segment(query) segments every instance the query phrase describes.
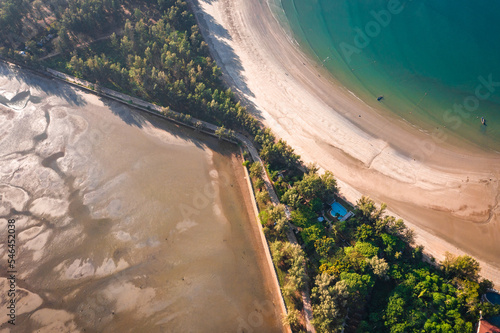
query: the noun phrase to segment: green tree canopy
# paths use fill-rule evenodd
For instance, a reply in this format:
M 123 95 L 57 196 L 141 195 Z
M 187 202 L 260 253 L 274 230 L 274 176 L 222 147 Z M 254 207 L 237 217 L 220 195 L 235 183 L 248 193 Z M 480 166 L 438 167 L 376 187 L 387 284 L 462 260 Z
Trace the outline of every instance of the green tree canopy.
M 456 277 L 462 279 L 467 279 L 473 281 L 477 281 L 479 278 L 480 265 L 476 260 L 469 256 L 465 255 L 460 256 L 456 256 L 446 251 L 445 259 L 442 263 L 443 268 L 445 273 L 450 277 Z

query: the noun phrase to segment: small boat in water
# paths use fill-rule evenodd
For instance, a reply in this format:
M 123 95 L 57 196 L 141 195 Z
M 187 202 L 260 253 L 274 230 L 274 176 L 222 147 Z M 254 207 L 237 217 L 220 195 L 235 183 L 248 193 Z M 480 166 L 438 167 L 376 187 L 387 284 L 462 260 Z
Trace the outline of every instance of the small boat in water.
M 385 96 L 379 96 L 377 99 L 377 101 L 381 101 L 384 97 Z
M 486 125 L 485 122 L 485 121 L 484 117 L 481 117 L 481 121 L 482 125 Z

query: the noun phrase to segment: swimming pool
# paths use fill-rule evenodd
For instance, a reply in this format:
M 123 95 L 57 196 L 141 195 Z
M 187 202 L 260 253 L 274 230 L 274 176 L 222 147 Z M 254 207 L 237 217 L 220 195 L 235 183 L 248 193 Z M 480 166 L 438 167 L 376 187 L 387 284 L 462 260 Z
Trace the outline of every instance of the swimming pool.
M 347 213 L 347 211 L 340 203 L 336 202 L 335 202 L 330 206 L 332 207 L 331 214 L 333 216 L 337 216 L 337 213 L 339 218 L 340 218 L 344 217 Z
M 500 295 L 496 293 L 492 292 L 487 292 L 486 295 L 487 300 L 492 303 L 495 304 L 500 304 Z
M 486 295 L 487 300 L 492 303 L 495 304 L 499 304 L 500 306 L 500 295 L 496 293 L 492 292 L 487 292 Z M 486 319 L 492 324 L 498 327 L 500 327 L 500 316 L 496 316 L 494 317 Z

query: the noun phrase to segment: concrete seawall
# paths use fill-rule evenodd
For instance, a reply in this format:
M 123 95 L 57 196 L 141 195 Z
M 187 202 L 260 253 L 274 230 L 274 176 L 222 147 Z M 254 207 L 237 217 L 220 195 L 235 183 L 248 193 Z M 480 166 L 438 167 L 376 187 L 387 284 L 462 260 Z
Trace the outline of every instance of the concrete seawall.
M 255 195 L 251 181 L 250 176 L 246 167 L 244 167 L 245 173 L 245 177 L 248 187 L 250 194 L 252 205 L 253 210 L 255 215 L 255 219 L 259 229 L 260 238 L 265 251 L 266 259 L 269 269 L 273 277 L 274 282 L 276 290 L 279 294 L 280 304 L 281 309 L 283 314 L 286 315 L 287 311 L 286 307 L 279 283 L 276 271 L 273 263 L 272 258 L 268 244 L 264 234 L 262 225 L 260 222 L 258 206 L 255 199 Z M 285 326 L 286 331 L 291 333 L 292 331 L 289 325 Z

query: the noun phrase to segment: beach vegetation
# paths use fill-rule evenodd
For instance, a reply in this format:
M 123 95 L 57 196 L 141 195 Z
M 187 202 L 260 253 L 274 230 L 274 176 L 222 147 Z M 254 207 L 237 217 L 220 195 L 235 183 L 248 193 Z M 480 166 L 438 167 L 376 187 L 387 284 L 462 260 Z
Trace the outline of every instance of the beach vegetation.
M 47 0 L 5 0 L 0 3 L 0 32 L 5 37 L 0 42 L 0 54 L 20 63 L 47 66 L 89 81 L 98 86 L 107 87 L 162 106 L 162 114 L 200 129 L 204 125 L 191 117 L 211 122 L 220 126 L 215 133 L 220 138 L 235 138 L 235 129 L 253 140 L 281 201 L 292 210 L 290 222 L 283 205 L 273 206 L 263 180 L 264 172 L 259 162 L 248 164 L 264 230 L 289 313 L 285 320 L 295 330 L 302 329 L 301 292 L 310 288 L 315 328 L 320 332 L 339 332 L 343 330 L 366 332 L 471 332 L 481 310 L 485 314 L 500 313 L 499 307 L 480 302 L 481 295 L 491 286 L 491 282 L 481 279 L 479 264 L 472 257 L 448 255 L 440 266 L 423 262 L 422 247 L 415 246 L 414 232 L 400 219 L 386 215 L 386 204 L 378 205 L 368 197 L 361 197 L 353 209 L 353 216 L 344 221 L 322 219 L 334 199 L 339 200 L 337 182 L 331 171 L 320 173 L 317 165 L 304 166 L 298 154 L 283 140 L 276 137 L 271 130 L 263 127 L 238 101 L 233 92 L 224 85 L 219 68 L 211 57 L 187 2 L 180 0 L 73 0 L 69 1 Z M 298 235 L 298 244 L 290 243 L 285 235 L 290 232 L 291 222 Z M 28 34 L 22 26 L 31 22 L 34 30 Z M 27 47 L 28 56 L 20 56 L 19 49 Z M 61 53 L 43 60 L 39 59 L 55 51 Z
M 463 279 L 473 281 L 478 279 L 479 275 L 480 267 L 478 262 L 469 256 L 465 255 L 460 256 L 456 256 L 446 251 L 445 259 L 442 263 L 443 269 L 448 278 L 455 278 L 463 280 Z
M 263 174 L 263 171 L 262 166 L 259 162 L 255 162 L 251 164 L 249 169 L 250 173 L 250 176 L 253 178 L 262 178 Z
M 255 188 L 259 190 L 262 190 L 264 188 L 265 184 L 263 179 L 261 178 L 257 178 L 256 180 L 255 178 L 254 184 Z
M 300 312 L 296 309 L 291 309 L 283 318 L 283 325 L 289 325 L 292 329 L 294 331 L 299 331 L 301 328 L 300 316 Z
M 255 194 L 256 196 L 257 203 L 261 206 L 265 207 L 270 201 L 270 198 L 269 193 L 265 190 L 261 190 Z

